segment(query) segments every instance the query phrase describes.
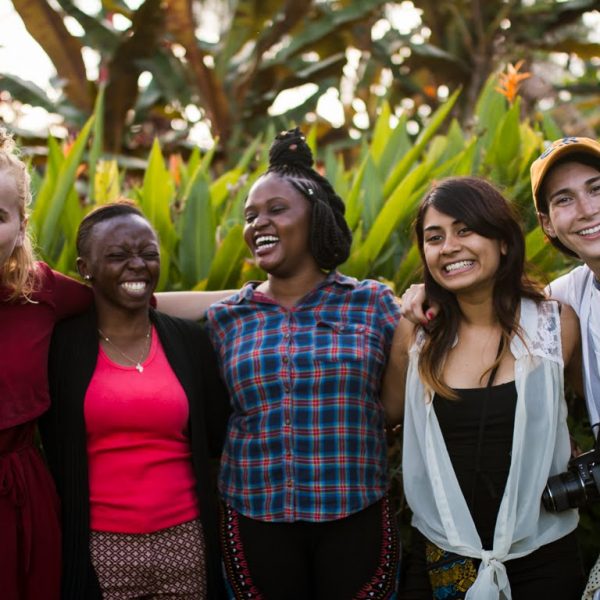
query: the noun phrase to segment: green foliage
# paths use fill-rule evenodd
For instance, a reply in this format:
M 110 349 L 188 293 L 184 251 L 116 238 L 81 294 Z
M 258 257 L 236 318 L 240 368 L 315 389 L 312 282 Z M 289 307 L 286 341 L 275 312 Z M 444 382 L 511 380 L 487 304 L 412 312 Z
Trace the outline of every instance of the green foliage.
M 432 181 L 449 175 L 474 174 L 490 178 L 513 200 L 526 228 L 529 258 L 551 279 L 570 264 L 549 245 L 540 231 L 533 212 L 529 184 L 529 165 L 543 148 L 543 133 L 553 126 L 546 118 L 541 124 L 522 120 L 519 99 L 511 106 L 495 89 L 495 77 L 490 77 L 477 103 L 475 119 L 479 127 L 466 133 L 455 119 L 447 123 L 460 93 L 456 92 L 436 111 L 414 141 L 407 133 L 405 118 L 394 121 L 389 104 L 383 101 L 370 143 L 362 146 L 358 167 L 347 165 L 329 148 L 323 152 L 327 173 L 347 202 L 347 217 L 355 236 L 351 256 L 341 270 L 358 278 L 377 277 L 393 282 L 399 292 L 418 276 L 419 259 L 411 240 L 411 224 L 419 201 Z M 65 155 L 55 140 L 48 141 L 48 164 L 33 208 L 32 223 L 43 259 L 64 270 L 73 271 L 75 230 L 81 217 L 95 205 L 114 200 L 125 180 L 126 195 L 138 202 L 159 234 L 162 256 L 162 272 L 158 289 L 214 289 L 239 286 L 252 270 L 241 236 L 243 201 L 252 183 L 267 168 L 267 144 L 262 135 L 256 137 L 233 168 L 214 177 L 211 172 L 214 150 L 202 155 L 196 150 L 186 163 L 178 156 L 172 156 L 167 164 L 160 145 L 156 139 L 148 156 L 141 184 L 114 161 L 102 159 L 103 121 L 93 116 L 80 132 Z M 87 169 L 87 185 L 76 187 L 76 174 Z M 315 128 L 306 133 L 311 144 L 319 155 Z M 95 105 L 97 113 L 102 115 L 103 94 Z
M 474 174 L 492 179 L 513 202 L 524 226 L 527 242 L 527 258 L 548 281 L 572 265 L 545 240 L 534 215 L 529 182 L 529 165 L 542 152 L 546 132 L 561 135 L 555 124 L 547 118 L 535 123 L 522 118 L 518 99 L 512 106 L 496 91 L 493 76 L 485 85 L 476 105 L 475 127 L 466 131 L 450 117 L 458 92 L 437 110 L 415 140 L 408 134 L 406 118 L 394 119 L 389 105 L 384 101 L 369 144 L 364 143 L 356 164 L 345 165 L 342 157 L 329 148 L 319 149 L 314 127 L 306 135 L 339 193 L 346 199 L 348 221 L 355 235 L 351 255 L 341 270 L 357 277 L 374 277 L 390 283 L 399 294 L 421 275 L 419 253 L 412 241 L 411 226 L 419 200 L 433 180 L 452 175 Z M 263 276 L 252 264 L 242 237 L 242 206 L 251 185 L 266 168 L 268 144 L 274 132 L 256 136 L 235 167 L 216 176 L 210 171 L 215 152 L 193 152 L 186 163 L 174 155 L 166 162 L 161 146 L 155 139 L 141 179 L 138 172 L 127 172 L 102 153 L 101 143 L 103 122 L 92 117 L 66 151 L 53 139 L 48 139 L 48 159 L 45 174 L 33 176 L 38 191 L 30 221 L 43 258 L 60 270 L 73 273 L 75 266 L 74 242 L 77 225 L 84 214 L 98 204 L 114 200 L 120 189 L 139 204 L 159 234 L 163 269 L 158 289 L 225 289 L 238 287 L 245 281 Z M 581 533 L 589 561 L 598 531 L 597 510 L 583 515 Z M 86 171 L 89 179 L 76 181 L 76 174 Z M 580 436 L 582 429 L 580 417 L 573 426 Z

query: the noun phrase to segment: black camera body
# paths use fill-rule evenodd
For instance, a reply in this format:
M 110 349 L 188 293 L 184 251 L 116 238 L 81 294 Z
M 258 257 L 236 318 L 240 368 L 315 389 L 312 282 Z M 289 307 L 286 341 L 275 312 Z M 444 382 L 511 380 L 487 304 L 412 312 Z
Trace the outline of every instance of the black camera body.
M 558 475 L 550 477 L 542 495 L 542 502 L 547 511 L 558 512 L 571 508 L 578 508 L 600 500 L 600 444 L 597 440 L 594 449 L 571 459 L 569 462 L 567 471 Z

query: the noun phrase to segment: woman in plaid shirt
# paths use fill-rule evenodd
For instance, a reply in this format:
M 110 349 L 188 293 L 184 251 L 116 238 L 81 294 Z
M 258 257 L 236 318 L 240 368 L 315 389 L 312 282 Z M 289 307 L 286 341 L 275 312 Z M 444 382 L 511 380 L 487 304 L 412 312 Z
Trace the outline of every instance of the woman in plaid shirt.
M 335 271 L 349 256 L 352 235 L 344 219 L 344 204 L 327 180 L 312 168 L 313 158 L 304 138 L 298 129 L 279 134 L 271 148 L 269 170 L 253 185 L 245 205 L 245 239 L 257 263 L 268 274 L 267 281 L 248 283 L 240 292 L 212 306 L 207 316 L 233 406 L 220 472 L 220 491 L 224 500 L 222 531 L 226 572 L 232 598 L 280 600 L 394 599 L 399 565 L 399 543 L 387 495 L 386 446 L 380 388 L 399 312 L 391 290 L 376 281 L 358 281 Z

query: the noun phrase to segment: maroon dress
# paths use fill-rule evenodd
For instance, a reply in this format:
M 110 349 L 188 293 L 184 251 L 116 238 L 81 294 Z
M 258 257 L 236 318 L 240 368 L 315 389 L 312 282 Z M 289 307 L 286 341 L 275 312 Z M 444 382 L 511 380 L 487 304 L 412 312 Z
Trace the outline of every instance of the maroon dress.
M 3 600 L 58 600 L 60 592 L 60 537 L 58 500 L 53 482 L 34 443 L 36 419 L 49 407 L 47 372 L 48 352 L 53 326 L 60 319 L 82 312 L 92 301 L 91 291 L 80 283 L 54 272 L 46 264 L 38 263 L 40 282 L 32 298 L 33 302 L 7 302 L 8 291 L 0 285 L 0 589 Z

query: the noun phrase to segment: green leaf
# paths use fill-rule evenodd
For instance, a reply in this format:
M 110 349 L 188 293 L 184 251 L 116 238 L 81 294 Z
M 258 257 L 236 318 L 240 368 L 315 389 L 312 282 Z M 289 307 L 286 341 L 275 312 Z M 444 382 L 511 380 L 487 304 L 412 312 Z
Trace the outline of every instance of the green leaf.
M 67 198 L 73 187 L 76 177 L 76 172 L 79 165 L 95 118 L 91 117 L 73 143 L 68 155 L 62 163 L 56 177 L 56 185 L 53 189 L 51 199 L 47 206 L 43 206 L 39 208 L 44 211 L 44 216 L 40 231 L 38 242 L 48 256 L 53 256 L 56 250 L 56 233 Z
M 494 140 L 499 124 L 507 110 L 507 103 L 506 98 L 495 89 L 498 84 L 498 76 L 494 72 L 488 79 L 478 99 L 475 110 L 476 123 L 478 132 L 480 139 L 480 146 L 485 153 Z
M 460 90 L 456 90 L 444 104 L 440 106 L 431 118 L 428 124 L 420 134 L 414 146 L 407 152 L 394 169 L 385 184 L 384 191 L 384 197 L 388 198 L 398 184 L 407 174 L 415 162 L 421 154 L 429 141 L 442 124 L 450 112 L 460 94 Z
M 517 174 L 518 164 L 518 160 L 520 153 L 520 98 L 518 97 L 511 107 L 502 117 L 499 123 L 496 134 L 489 147 L 485 161 L 488 165 L 492 166 L 497 170 L 500 183 L 505 184 L 512 182 Z
M 96 166 L 94 177 L 94 192 L 95 204 L 100 205 L 116 201 L 120 196 L 120 180 L 117 162 L 114 160 L 106 161 L 100 160 Z
M 104 84 L 100 84 L 94 107 L 94 115 L 95 119 L 92 137 L 92 143 L 88 157 L 89 173 L 88 198 L 92 205 L 95 201 L 95 176 L 97 165 L 103 151 L 104 121 L 104 92 L 105 88 Z
M 240 225 L 236 225 L 229 232 L 218 249 L 212 263 L 205 289 L 209 290 L 220 289 L 229 289 L 237 287 L 243 259 L 247 254 L 247 248 L 243 238 L 243 227 Z
M 151 151 L 140 194 L 140 205 L 145 215 L 153 226 L 157 233 L 160 241 L 162 266 L 158 289 L 163 289 L 168 278 L 170 265 L 169 258 L 173 253 L 177 237 L 171 218 L 170 207 L 174 194 L 174 189 L 171 177 L 165 165 L 158 140 L 155 139 Z
M 179 264 L 185 287 L 193 287 L 201 280 L 208 276 L 215 251 L 215 225 L 211 203 L 208 177 L 198 168 L 194 177 L 191 182 L 185 195 L 183 210 L 180 216 Z

